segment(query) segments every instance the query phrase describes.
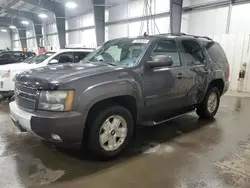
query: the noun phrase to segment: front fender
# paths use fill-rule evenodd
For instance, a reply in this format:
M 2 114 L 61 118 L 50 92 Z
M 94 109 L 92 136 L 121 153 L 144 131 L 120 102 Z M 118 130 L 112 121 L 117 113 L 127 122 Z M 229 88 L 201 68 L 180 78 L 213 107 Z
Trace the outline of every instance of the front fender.
M 140 87 L 139 83 L 134 80 L 122 79 L 124 80 L 116 80 L 104 82 L 88 87 L 81 95 L 78 99 L 77 105 L 77 109 L 81 111 L 87 111 L 96 103 L 105 99 L 106 99 L 119 96 L 127 95 L 131 96 L 135 98 L 137 102 L 137 108 L 140 108 L 143 104 L 143 100 L 141 87 Z

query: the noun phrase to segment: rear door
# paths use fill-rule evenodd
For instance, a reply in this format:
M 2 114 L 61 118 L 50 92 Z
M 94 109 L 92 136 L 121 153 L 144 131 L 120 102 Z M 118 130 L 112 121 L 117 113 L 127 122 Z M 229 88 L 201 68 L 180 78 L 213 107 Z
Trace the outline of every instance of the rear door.
M 186 93 L 187 98 L 185 106 L 186 105 L 192 105 L 197 103 L 200 96 L 203 93 L 205 81 L 209 72 L 206 69 L 206 61 L 208 61 L 205 56 L 204 51 L 200 43 L 195 39 L 183 39 L 180 41 L 181 49 L 181 54 L 182 58 L 185 63 L 186 67 L 186 73 L 187 79 L 188 81 L 186 86 L 187 88 L 187 95 Z

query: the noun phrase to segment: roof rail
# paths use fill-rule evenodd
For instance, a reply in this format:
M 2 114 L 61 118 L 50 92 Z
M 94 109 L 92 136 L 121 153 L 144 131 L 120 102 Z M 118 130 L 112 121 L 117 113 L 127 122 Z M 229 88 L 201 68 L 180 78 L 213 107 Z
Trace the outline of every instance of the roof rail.
M 202 36 L 190 35 L 185 33 L 181 33 L 181 35 L 190 36 L 197 38 L 204 38 L 208 40 L 213 40 L 211 38 L 206 36 Z
M 184 33 L 164 33 L 162 34 L 157 34 L 159 35 L 163 35 L 178 36 L 188 36 L 196 38 L 203 38 L 209 40 L 213 41 L 212 40 L 210 37 L 205 36 L 201 36 L 191 35 Z

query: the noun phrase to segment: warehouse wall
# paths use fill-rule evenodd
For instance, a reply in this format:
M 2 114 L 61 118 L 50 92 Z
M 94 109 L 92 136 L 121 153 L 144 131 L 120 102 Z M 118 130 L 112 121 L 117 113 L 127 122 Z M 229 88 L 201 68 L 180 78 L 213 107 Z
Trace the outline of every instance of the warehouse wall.
M 7 49 L 7 46 L 10 50 L 11 48 L 11 39 L 9 30 L 8 29 L 9 28 L 1 27 L 0 28 L 0 49 Z M 6 29 L 8 30 L 8 32 L 1 32 L 1 29 Z
M 57 50 L 60 49 L 59 41 L 58 39 L 56 23 L 50 23 L 45 25 L 44 26 L 44 33 L 46 34 L 44 38 L 44 42 L 45 46 L 47 49 L 48 50 L 50 50 L 52 48 L 53 50 Z
M 13 46 L 13 50 L 16 51 L 22 50 L 21 42 L 20 41 L 19 34 L 17 30 L 13 30 L 12 34 Z
M 38 53 L 38 49 L 37 44 L 36 37 L 34 29 L 30 29 L 26 31 L 27 43 L 27 50 L 30 51 L 34 51 L 32 52 Z

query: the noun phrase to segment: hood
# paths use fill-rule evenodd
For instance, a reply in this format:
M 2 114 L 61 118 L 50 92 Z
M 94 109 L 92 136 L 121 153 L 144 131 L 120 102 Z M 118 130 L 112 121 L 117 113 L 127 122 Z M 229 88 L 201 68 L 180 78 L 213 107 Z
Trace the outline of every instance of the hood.
M 35 64 L 21 63 L 12 63 L 14 64 L 9 64 L 0 66 L 0 71 L 3 70 L 18 71 L 30 69 L 37 67 Z
M 109 71 L 114 70 L 114 67 L 106 64 L 103 64 L 99 62 L 100 63 L 83 63 L 59 65 L 49 66 L 34 69 L 27 71 L 21 73 L 16 76 L 16 81 L 25 85 L 37 88 L 38 89 L 56 89 L 60 84 L 61 83 L 65 83 L 70 82 L 74 80 L 93 75 L 100 73 Z

